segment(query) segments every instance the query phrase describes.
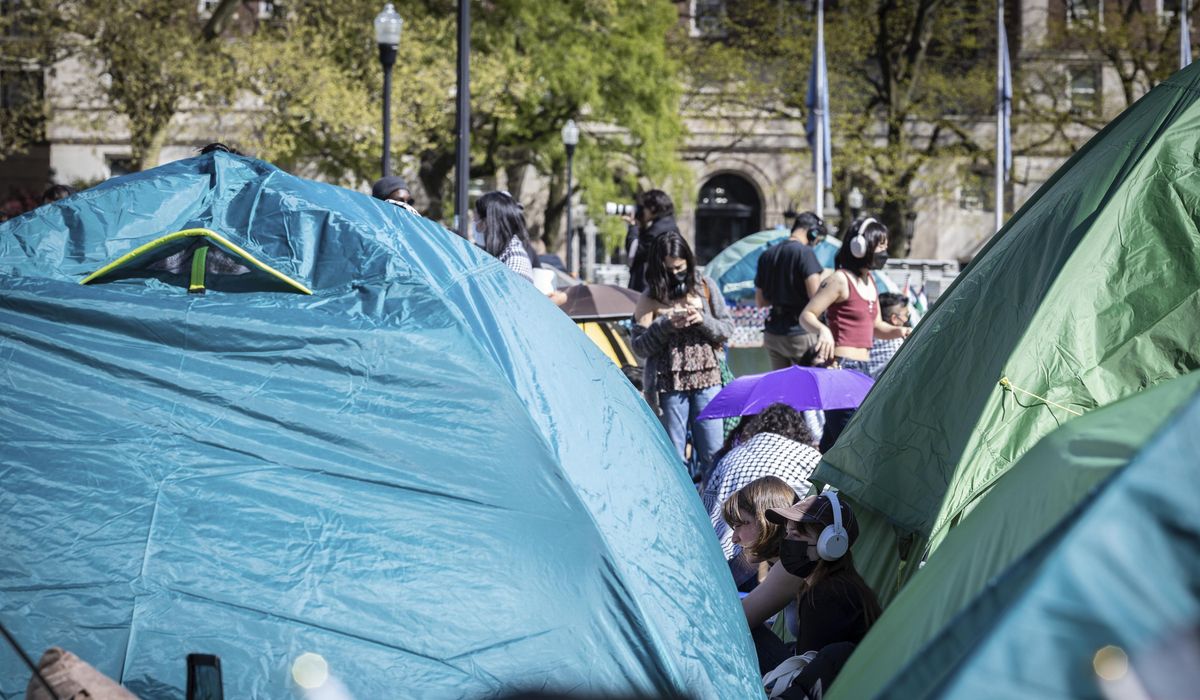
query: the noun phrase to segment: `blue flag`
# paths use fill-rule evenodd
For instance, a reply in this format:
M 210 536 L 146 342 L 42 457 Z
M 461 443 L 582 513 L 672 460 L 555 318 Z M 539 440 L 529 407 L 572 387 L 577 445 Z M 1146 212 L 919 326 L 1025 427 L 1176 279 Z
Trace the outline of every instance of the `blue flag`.
M 1000 132 L 997 137 L 1002 140 L 1004 181 L 1009 181 L 1012 163 L 1011 132 L 1010 120 L 1012 109 L 1012 91 L 1011 70 L 1006 32 L 1004 22 L 999 22 L 998 35 L 999 39 L 1000 69 L 998 74 L 997 97 L 997 108 L 1000 119 Z
M 824 166 L 824 182 L 827 187 L 832 180 L 828 80 L 827 77 L 823 29 L 819 26 L 805 102 L 808 113 L 806 127 L 808 143 L 813 152 L 813 173 L 817 171 L 817 110 L 821 113 L 820 137 Z M 823 13 L 818 13 L 818 23 L 823 21 Z

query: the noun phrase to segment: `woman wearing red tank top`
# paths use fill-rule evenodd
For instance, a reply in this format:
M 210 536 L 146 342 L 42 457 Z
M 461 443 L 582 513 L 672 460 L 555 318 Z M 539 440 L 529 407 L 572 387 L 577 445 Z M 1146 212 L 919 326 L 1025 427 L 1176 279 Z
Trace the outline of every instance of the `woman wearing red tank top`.
M 818 361 L 833 367 L 856 370 L 866 374 L 866 364 L 874 339 L 904 338 L 911 332 L 910 328 L 892 325 L 882 320 L 873 271 L 882 268 L 887 259 L 888 230 L 884 225 L 872 217 L 863 217 L 852 223 L 835 258 L 835 273 L 824 280 L 801 314 L 800 321 L 810 331 L 818 334 L 816 349 Z M 822 453 L 831 447 L 851 415 L 852 411 L 826 411 L 826 424 L 821 442 Z M 824 313 L 829 324 L 822 323 L 819 317 Z

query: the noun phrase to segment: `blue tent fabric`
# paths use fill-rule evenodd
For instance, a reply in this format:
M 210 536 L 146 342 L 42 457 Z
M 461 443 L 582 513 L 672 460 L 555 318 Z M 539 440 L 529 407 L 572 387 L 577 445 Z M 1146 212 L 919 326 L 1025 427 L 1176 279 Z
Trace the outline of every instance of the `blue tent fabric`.
M 144 698 L 182 698 L 187 652 L 219 654 L 229 698 L 277 698 L 291 692 L 290 665 L 304 652 L 318 653 L 354 697 L 470 698 L 530 687 L 593 692 L 687 693 L 696 697 L 749 697 L 759 691 L 753 654 L 732 583 L 699 501 L 655 418 L 617 369 L 529 283 L 441 226 L 364 195 L 294 177 L 260 161 L 217 152 L 114 180 L 0 225 L 0 475 L 0 619 L 34 655 L 52 644 L 70 649 Z M 313 291 L 313 296 L 269 290 L 194 295 L 160 275 L 78 284 L 84 276 L 163 234 L 206 227 Z M 0 696 L 21 693 L 29 674 L 13 654 L 0 654 Z
M 758 260 L 767 249 L 790 236 L 785 228 L 775 228 L 748 235 L 736 241 L 724 249 L 706 265 L 706 273 L 716 281 L 724 297 L 730 301 L 754 299 L 754 280 L 756 275 Z

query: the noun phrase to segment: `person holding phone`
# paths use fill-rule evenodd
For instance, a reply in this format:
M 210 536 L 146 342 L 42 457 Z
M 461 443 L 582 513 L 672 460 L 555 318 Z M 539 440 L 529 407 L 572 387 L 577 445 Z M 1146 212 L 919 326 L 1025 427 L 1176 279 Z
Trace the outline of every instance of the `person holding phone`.
M 714 281 L 699 275 L 692 250 L 678 230 L 671 230 L 654 239 L 647 256 L 646 287 L 635 308 L 631 338 L 634 351 L 644 359 L 643 390 L 647 400 L 660 418 L 681 459 L 686 460 L 686 445 L 690 429 L 699 472 L 692 477 L 703 481 L 711 468 L 713 456 L 723 442 L 722 420 L 697 420 L 701 411 L 722 387 L 720 363 L 724 344 L 733 331 L 732 318 Z

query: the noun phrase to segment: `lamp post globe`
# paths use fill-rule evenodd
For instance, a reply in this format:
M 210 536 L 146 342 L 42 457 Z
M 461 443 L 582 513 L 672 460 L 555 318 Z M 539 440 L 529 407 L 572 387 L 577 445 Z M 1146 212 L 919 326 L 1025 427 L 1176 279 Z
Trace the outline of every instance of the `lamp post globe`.
M 391 175 L 390 160 L 390 102 L 392 69 L 395 63 L 403 25 L 403 19 L 396 11 L 392 3 L 387 3 L 384 8 L 375 18 L 373 23 L 375 37 L 379 50 L 380 62 L 384 73 L 382 110 L 383 132 L 383 149 L 381 163 L 382 177 Z
M 858 215 L 864 204 L 864 195 L 858 187 L 855 185 L 847 195 L 846 201 L 851 211 L 851 215 L 853 219 L 857 219 Z
M 579 271 L 578 251 L 574 241 L 572 214 L 573 166 L 573 155 L 579 139 L 579 129 L 574 120 L 570 118 L 562 128 L 561 133 L 562 140 L 567 154 L 566 222 L 566 237 L 567 263 L 570 273 L 577 276 Z

